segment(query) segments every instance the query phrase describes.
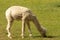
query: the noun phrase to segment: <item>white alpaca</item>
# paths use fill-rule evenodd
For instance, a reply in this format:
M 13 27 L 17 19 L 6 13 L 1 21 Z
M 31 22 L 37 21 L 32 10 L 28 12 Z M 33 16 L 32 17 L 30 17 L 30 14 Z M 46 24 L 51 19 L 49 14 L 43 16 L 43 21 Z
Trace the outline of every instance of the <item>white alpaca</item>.
M 18 20 L 22 20 L 22 35 L 21 33 L 22 38 L 24 38 L 25 26 L 26 23 L 27 25 L 29 30 L 28 30 L 30 34 L 30 36 L 32 36 L 32 32 L 31 31 L 29 22 L 32 21 L 35 25 L 36 27 L 43 37 L 47 36 L 46 35 L 46 31 L 45 28 L 41 27 L 41 26 L 38 21 L 35 15 L 32 14 L 31 10 L 25 7 L 17 6 L 13 6 L 9 8 L 6 10 L 6 17 L 8 24 L 7 23 L 7 28 L 6 29 L 8 33 L 8 37 L 11 38 L 12 38 L 11 35 L 10 30 L 13 20 L 18 19 Z

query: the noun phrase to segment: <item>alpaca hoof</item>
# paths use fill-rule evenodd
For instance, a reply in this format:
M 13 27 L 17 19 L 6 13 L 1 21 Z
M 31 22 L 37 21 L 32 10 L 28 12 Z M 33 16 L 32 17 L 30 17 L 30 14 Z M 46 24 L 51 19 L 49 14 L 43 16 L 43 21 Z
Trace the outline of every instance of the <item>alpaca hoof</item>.
M 22 39 L 25 37 L 23 36 L 25 35 L 21 34 Z
M 12 39 L 12 37 L 8 37 L 11 39 Z
M 29 34 L 30 37 L 32 37 L 32 34 Z
M 9 35 L 8 38 L 12 39 L 11 35 L 10 37 Z
M 12 39 L 13 38 L 9 35 L 8 34 L 8 38 Z
M 23 36 L 22 39 L 24 38 Z

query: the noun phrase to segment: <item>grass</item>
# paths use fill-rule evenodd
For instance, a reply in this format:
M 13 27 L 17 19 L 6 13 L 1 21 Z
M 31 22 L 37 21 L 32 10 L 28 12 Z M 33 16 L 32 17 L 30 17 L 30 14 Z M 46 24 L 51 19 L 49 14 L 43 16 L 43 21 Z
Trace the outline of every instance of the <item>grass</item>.
M 56 40 L 60 40 L 60 0 L 9 0 L 11 1 L 7 0 L 0 0 L 0 40 Z M 29 34 L 27 30 L 29 29 L 26 27 L 26 35 L 25 33 L 26 37 L 23 39 L 22 39 L 20 35 L 21 33 L 21 21 L 19 21 L 19 22 L 15 20 L 13 25 L 11 29 L 11 34 L 12 32 L 13 39 L 9 39 L 7 36 L 6 27 L 7 22 L 5 16 L 5 12 L 8 7 L 13 6 L 14 5 L 24 6 L 31 9 L 34 14 L 35 14 L 39 21 L 41 25 L 43 25 L 47 30 L 47 36 L 51 36 L 53 38 L 42 38 L 41 36 L 35 27 L 33 23 L 31 23 L 31 29 L 33 33 L 33 37 L 28 37 L 28 33 Z

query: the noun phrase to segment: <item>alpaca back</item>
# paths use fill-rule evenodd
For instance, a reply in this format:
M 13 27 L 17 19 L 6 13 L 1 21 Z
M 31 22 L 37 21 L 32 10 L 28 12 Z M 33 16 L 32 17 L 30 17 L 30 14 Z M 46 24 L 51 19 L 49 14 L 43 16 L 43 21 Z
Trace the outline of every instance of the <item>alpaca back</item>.
M 32 13 L 26 13 L 30 11 L 31 10 L 25 7 L 19 6 L 13 6 L 9 8 L 6 10 L 6 17 L 8 17 L 8 16 L 13 18 L 14 19 L 21 19 L 22 17 L 22 15 L 30 14 Z

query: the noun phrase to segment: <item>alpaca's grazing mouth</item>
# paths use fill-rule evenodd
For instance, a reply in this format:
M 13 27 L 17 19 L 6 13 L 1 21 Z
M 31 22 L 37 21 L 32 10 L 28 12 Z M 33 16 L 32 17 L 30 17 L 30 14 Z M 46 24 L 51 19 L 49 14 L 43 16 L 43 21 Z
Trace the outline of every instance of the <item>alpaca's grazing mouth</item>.
M 6 15 L 7 23 L 7 28 L 6 29 L 8 33 L 8 37 L 11 38 L 12 38 L 11 35 L 10 29 L 12 25 L 12 23 L 15 19 L 19 19 L 20 20 L 21 18 L 22 22 L 22 35 L 21 33 L 22 38 L 24 38 L 25 26 L 26 23 L 28 27 L 28 30 L 30 34 L 29 36 L 32 36 L 32 33 L 30 27 L 30 23 L 28 22 L 32 21 L 34 23 L 36 27 L 43 37 L 46 36 L 46 29 L 41 26 L 38 21 L 35 15 L 33 14 L 32 14 L 31 10 L 25 7 L 19 6 L 13 6 L 11 7 L 6 10 L 6 14 L 4 15 Z

